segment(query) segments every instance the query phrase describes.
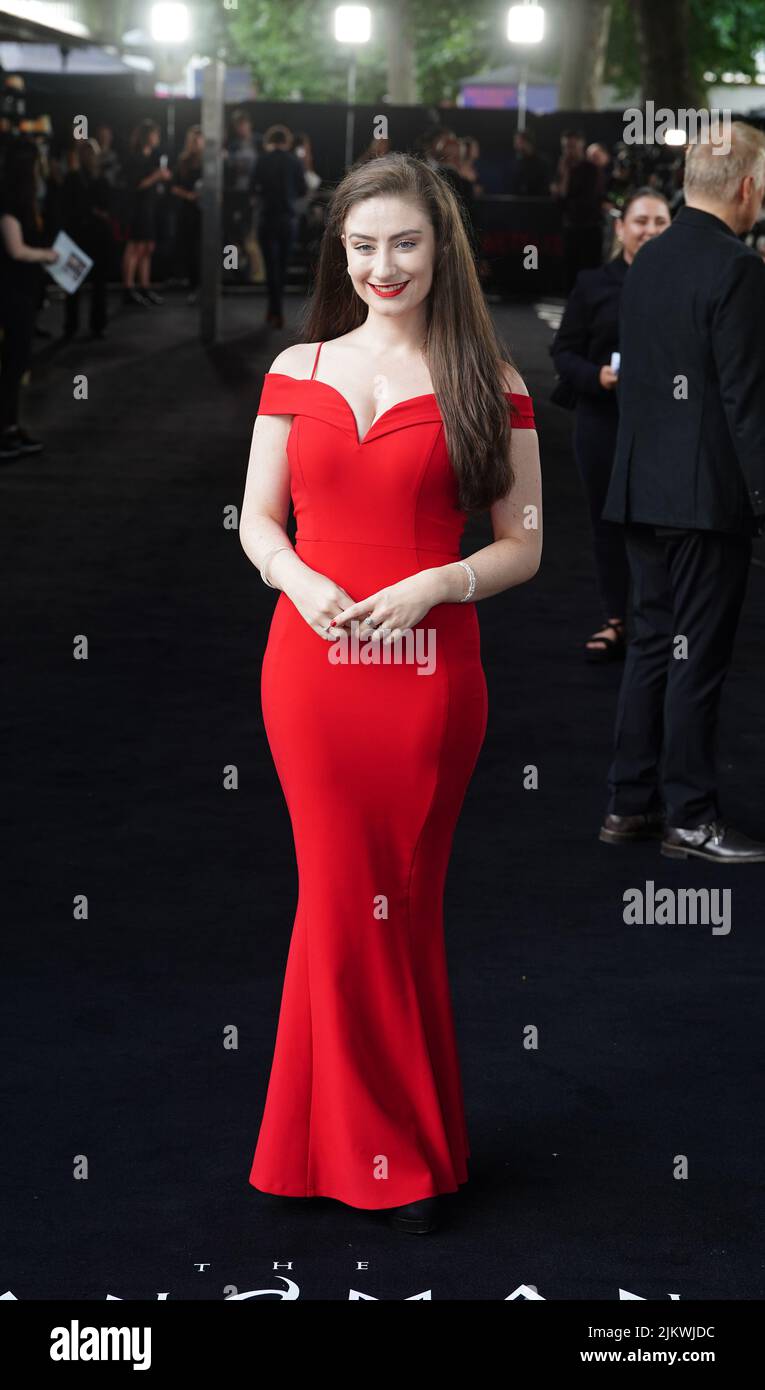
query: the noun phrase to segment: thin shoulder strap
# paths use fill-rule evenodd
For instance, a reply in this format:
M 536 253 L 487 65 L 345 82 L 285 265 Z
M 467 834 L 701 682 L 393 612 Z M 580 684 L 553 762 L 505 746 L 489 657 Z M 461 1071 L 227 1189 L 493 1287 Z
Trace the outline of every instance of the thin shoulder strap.
M 319 343 L 316 355 L 313 368 L 310 380 L 314 378 L 322 346 L 323 346 L 323 341 Z

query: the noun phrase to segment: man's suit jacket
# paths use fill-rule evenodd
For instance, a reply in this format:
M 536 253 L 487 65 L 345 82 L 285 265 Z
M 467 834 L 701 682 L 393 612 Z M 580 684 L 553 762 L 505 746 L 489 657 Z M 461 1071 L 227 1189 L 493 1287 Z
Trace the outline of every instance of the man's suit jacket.
M 640 248 L 625 279 L 620 316 L 619 425 L 614 465 L 603 517 L 616 522 L 634 521 L 682 528 L 752 533 L 755 517 L 765 516 L 765 263 L 719 217 L 684 205 L 668 229 Z
M 294 153 L 282 147 L 277 147 L 259 156 L 253 176 L 253 190 L 262 196 L 262 216 L 267 220 L 294 213 L 294 201 L 305 195 L 308 190 L 300 160 Z

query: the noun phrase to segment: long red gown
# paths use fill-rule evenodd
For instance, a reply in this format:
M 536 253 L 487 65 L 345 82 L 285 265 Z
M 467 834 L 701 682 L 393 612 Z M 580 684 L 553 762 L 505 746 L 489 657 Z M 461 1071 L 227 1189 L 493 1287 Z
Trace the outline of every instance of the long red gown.
M 317 635 L 282 591 L 274 609 L 262 666 L 261 695 L 265 729 L 292 823 L 299 887 L 265 1107 L 248 1182 L 262 1191 L 291 1196 L 325 1196 L 362 1209 L 391 1207 L 455 1189 L 467 1179 L 468 1140 L 443 936 L 443 893 L 455 826 L 485 734 L 488 708 L 475 603 L 440 603 L 416 627 L 435 630 L 435 661 L 424 644 L 417 660 L 395 663 L 332 662 L 334 641 Z M 457 560 L 466 516 L 460 509 L 436 395 L 418 395 L 384 410 L 361 440 L 351 406 L 336 388 L 315 378 L 320 343 L 311 379 L 266 373 L 258 413 L 293 415 L 287 449 L 300 559 L 344 587 L 355 602 L 417 571 Z M 535 428 L 530 397 L 507 393 L 513 426 Z

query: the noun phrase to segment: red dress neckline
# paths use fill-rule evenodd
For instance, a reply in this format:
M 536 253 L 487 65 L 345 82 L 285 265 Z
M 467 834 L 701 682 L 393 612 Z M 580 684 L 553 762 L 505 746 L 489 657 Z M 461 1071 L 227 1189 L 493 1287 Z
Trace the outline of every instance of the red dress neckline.
M 359 436 L 357 423 L 354 411 L 346 397 L 333 385 L 313 377 L 305 378 L 296 378 L 284 373 L 269 372 L 265 374 L 264 380 L 279 378 L 298 384 L 318 386 L 333 393 L 344 405 L 352 421 L 358 447 L 365 444 L 376 427 L 393 412 L 403 407 L 412 405 L 420 401 L 438 401 L 434 392 L 418 394 L 395 403 L 376 417 L 363 437 Z M 519 424 L 529 423 L 529 427 L 534 428 L 533 417 L 533 405 L 530 395 L 523 393 L 504 392 L 505 397 L 509 400 L 520 417 Z

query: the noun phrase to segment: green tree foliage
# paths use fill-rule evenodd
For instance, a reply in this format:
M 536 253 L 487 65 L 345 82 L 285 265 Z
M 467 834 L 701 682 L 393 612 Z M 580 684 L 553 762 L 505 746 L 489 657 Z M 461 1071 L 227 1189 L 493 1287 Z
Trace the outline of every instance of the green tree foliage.
M 348 48 L 337 44 L 333 35 L 333 4 L 326 0 L 236 0 L 236 9 L 224 9 L 228 59 L 249 65 L 260 96 L 284 100 L 296 95 L 307 101 L 344 101 L 346 93 Z M 416 39 L 416 68 L 420 101 L 429 104 L 456 97 L 463 76 L 513 62 L 514 54 L 504 35 L 506 7 L 491 0 L 441 0 L 435 7 L 431 0 L 411 0 L 412 30 Z M 703 72 L 741 71 L 755 75 L 755 51 L 765 47 L 765 0 L 690 0 L 689 48 L 691 72 L 704 88 Z M 625 94 L 641 85 L 629 0 L 614 0 L 605 78 Z M 357 101 L 382 101 L 387 89 L 387 59 L 386 6 L 381 3 L 373 5 L 373 40 L 358 47 Z M 531 57 L 533 66 L 554 76 L 559 69 L 559 55 L 566 43 L 566 0 L 540 0 L 547 13 L 547 39 Z
M 691 73 L 703 90 L 709 85 L 704 79 L 704 72 L 742 72 L 754 77 L 756 70 L 755 55 L 758 50 L 765 49 L 765 0 L 690 0 L 690 19 L 688 41 Z M 631 11 L 627 0 L 614 0 L 605 80 L 614 84 L 620 93 L 626 94 L 640 88 L 640 73 Z M 753 104 L 759 104 L 758 87 L 753 89 Z
M 248 63 L 261 96 L 286 100 L 297 92 L 307 101 L 345 101 L 349 49 L 334 40 L 333 4 L 311 0 L 238 0 L 237 9 L 228 13 L 229 37 L 240 61 Z M 412 27 L 417 39 L 416 66 L 420 101 L 431 104 L 457 95 L 461 77 L 510 58 L 506 47 L 498 54 L 497 47 L 502 35 L 503 15 L 490 0 L 466 4 L 464 0 L 442 0 L 434 7 L 431 0 L 411 0 Z M 357 47 L 357 101 L 364 102 L 381 101 L 387 90 L 387 57 L 389 38 L 386 31 L 386 7 L 373 4 L 373 40 Z

